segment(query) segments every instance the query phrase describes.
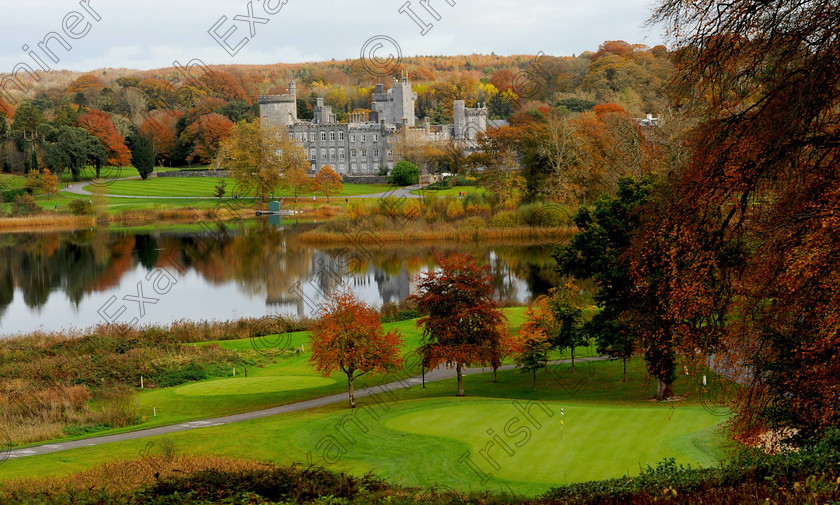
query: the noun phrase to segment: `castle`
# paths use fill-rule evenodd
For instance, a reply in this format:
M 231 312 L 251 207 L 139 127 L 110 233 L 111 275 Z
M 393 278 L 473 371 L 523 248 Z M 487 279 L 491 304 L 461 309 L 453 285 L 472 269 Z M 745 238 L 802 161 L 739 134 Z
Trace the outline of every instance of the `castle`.
M 415 113 L 416 95 L 406 75 L 400 80 L 394 79 L 392 87 L 385 92 L 383 84 L 376 84 L 372 97 L 370 114 L 351 113 L 347 123 L 338 123 L 331 106 L 325 105 L 323 98 L 318 98 L 312 121 L 299 120 L 297 116 L 297 102 L 295 81 L 290 82 L 288 95 L 259 95 L 260 114 L 263 124 L 287 127 L 290 138 L 301 144 L 308 156 L 312 170 L 316 171 L 325 165 L 329 165 L 339 173 L 350 175 L 378 175 L 382 166 L 391 171 L 396 161 L 393 147 L 396 135 L 403 134 L 433 142 L 450 142 L 464 151 L 474 150 L 477 134 L 486 132 L 488 125 L 486 106 L 482 105 L 476 108 L 467 108 L 463 100 L 454 101 L 454 125 L 431 125 L 427 119 L 419 125 Z

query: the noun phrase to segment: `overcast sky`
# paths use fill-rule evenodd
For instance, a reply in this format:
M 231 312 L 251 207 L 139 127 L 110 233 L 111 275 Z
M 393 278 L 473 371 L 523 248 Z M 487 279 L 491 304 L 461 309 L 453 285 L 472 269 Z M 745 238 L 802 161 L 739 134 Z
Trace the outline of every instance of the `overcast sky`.
M 49 43 L 60 62 L 53 67 L 87 72 L 101 67 L 158 68 L 197 58 L 209 64 L 260 64 L 358 58 L 367 39 L 385 35 L 398 43 L 404 55 L 423 55 L 488 53 L 569 55 L 597 49 L 600 42 L 618 39 L 651 45 L 661 44 L 661 32 L 643 27 L 653 3 L 649 0 L 431 0 L 430 6 L 441 16 L 439 22 L 416 0 L 411 0 L 410 8 L 429 29 L 426 35 L 408 13 L 398 12 L 407 0 L 251 0 L 253 18 L 262 18 L 252 24 L 246 20 L 234 21 L 234 16 L 248 17 L 249 0 L 87 0 L 87 7 L 77 0 L 0 0 L 0 71 L 7 73 L 20 62 L 32 63 L 21 48 L 25 43 L 34 49 L 49 32 L 60 32 L 73 48 L 68 52 L 56 42 Z M 230 49 L 225 49 L 207 32 L 215 25 L 218 40 L 234 29 L 226 41 Z M 62 30 L 66 20 L 72 30 L 80 38 L 72 39 Z M 376 55 L 383 58 L 393 51 L 386 42 Z

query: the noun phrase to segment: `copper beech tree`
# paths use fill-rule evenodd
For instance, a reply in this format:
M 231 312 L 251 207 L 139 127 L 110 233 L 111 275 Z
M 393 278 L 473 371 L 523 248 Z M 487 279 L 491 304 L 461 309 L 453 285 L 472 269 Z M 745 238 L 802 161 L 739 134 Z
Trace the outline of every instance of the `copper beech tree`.
M 416 301 L 419 311 L 429 315 L 418 320 L 417 325 L 423 328 L 422 346 L 425 363 L 431 368 L 444 364 L 455 367 L 457 375 L 457 396 L 464 396 L 462 371 L 465 365 L 492 363 L 496 352 L 502 348 L 501 342 L 504 337 L 506 318 L 493 299 L 494 290 L 488 266 L 478 266 L 470 255 L 436 253 L 435 258 L 440 270 L 426 272 L 422 274 L 418 284 L 419 293 L 409 298 Z
M 311 335 L 311 346 L 312 354 L 310 362 L 320 374 L 327 376 L 336 371 L 340 371 L 347 376 L 349 404 L 352 409 L 356 407 L 354 380 L 367 373 L 385 373 L 402 368 L 401 353 L 402 339 L 400 333 L 396 330 L 385 332 L 382 327 L 379 313 L 368 305 L 354 297 L 353 293 L 339 292 L 330 297 L 320 311 L 318 320 L 314 326 Z
M 837 266 L 840 255 L 840 127 L 840 38 L 836 35 L 840 9 L 836 0 L 782 1 L 745 0 L 736 2 L 662 0 L 653 20 L 666 25 L 674 40 L 677 75 L 672 87 L 675 101 L 700 121 L 685 139 L 692 155 L 670 186 L 658 216 L 645 231 L 647 244 L 638 244 L 637 262 L 652 298 L 668 294 L 669 324 L 691 348 L 706 348 L 716 359 L 730 355 L 729 362 L 745 362 L 748 377 L 735 377 L 742 386 L 736 402 L 738 432 L 746 439 L 767 429 L 791 427 L 807 437 L 840 423 L 840 271 Z M 670 274 L 663 278 L 643 274 L 657 268 Z

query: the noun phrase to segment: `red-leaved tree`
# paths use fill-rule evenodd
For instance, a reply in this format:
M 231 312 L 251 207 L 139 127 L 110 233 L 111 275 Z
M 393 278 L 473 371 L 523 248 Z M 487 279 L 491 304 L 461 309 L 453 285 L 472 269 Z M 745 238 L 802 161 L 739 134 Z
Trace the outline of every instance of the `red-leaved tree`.
M 76 121 L 76 126 L 83 128 L 98 139 L 104 145 L 108 158 L 108 164 L 118 167 L 129 166 L 132 158 L 130 151 L 126 145 L 124 137 L 119 133 L 107 113 L 99 110 L 90 110 Z M 99 177 L 99 167 L 96 167 L 97 177 Z
M 418 327 L 423 327 L 422 347 L 426 364 L 432 368 L 441 364 L 454 365 L 457 373 L 457 396 L 464 396 L 462 366 L 492 362 L 494 350 L 500 349 L 505 330 L 506 318 L 493 299 L 494 290 L 488 266 L 479 267 L 469 255 L 436 253 L 435 258 L 441 269 L 423 273 L 418 283 L 419 293 L 409 298 L 416 301 L 421 312 L 430 314 L 417 322 Z
M 354 388 L 355 379 L 367 373 L 384 373 L 401 368 L 401 335 L 396 329 L 386 332 L 382 329 L 379 313 L 350 293 L 340 292 L 333 295 L 320 310 L 319 318 L 312 331 L 311 338 L 312 354 L 310 362 L 318 372 L 325 376 L 339 370 L 347 376 L 350 408 L 356 408 Z

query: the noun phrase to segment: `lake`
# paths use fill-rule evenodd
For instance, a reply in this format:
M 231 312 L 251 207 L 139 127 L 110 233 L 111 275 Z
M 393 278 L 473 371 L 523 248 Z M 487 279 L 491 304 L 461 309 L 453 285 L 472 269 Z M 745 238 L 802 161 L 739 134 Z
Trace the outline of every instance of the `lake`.
M 209 231 L 197 226 L 175 228 L 170 231 L 136 230 L 118 231 L 99 229 L 60 233 L 0 234 L 0 337 L 40 330 L 55 330 L 89 327 L 101 323 L 168 324 L 177 319 L 222 320 L 280 314 L 301 317 L 313 316 L 328 295 L 338 289 L 348 288 L 369 304 L 378 307 L 385 302 L 399 302 L 415 292 L 418 274 L 435 268 L 434 252 L 466 252 L 491 269 L 499 302 L 526 302 L 560 282 L 550 255 L 554 247 L 546 245 L 481 244 L 468 239 L 458 242 L 439 243 L 411 242 L 407 244 L 326 246 L 302 243 L 298 235 L 316 225 L 253 220 L 222 231 Z

